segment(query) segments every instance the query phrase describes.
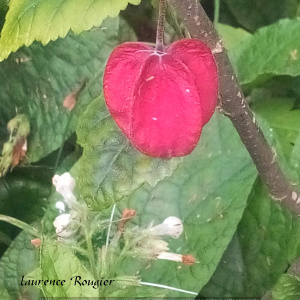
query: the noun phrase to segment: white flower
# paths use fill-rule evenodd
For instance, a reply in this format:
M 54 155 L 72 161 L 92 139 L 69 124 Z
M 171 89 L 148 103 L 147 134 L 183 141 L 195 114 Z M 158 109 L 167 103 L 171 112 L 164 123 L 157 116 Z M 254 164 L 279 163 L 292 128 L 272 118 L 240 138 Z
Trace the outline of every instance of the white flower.
M 52 178 L 52 182 L 55 187 L 57 192 L 62 195 L 65 201 L 68 205 L 70 207 L 76 200 L 75 196 L 73 194 L 73 190 L 75 186 L 75 180 L 71 175 L 69 172 L 67 172 L 61 175 L 56 175 Z
M 67 228 L 71 220 L 71 215 L 69 214 L 62 214 L 58 216 L 57 216 L 53 223 L 53 224 L 56 229 L 56 234 L 60 237 L 68 237 L 72 235 L 73 233 L 73 231 L 68 231 Z
M 182 222 L 179 218 L 172 216 L 167 218 L 160 224 L 155 226 L 150 229 L 152 233 L 159 236 L 164 235 L 169 235 L 173 237 L 174 238 L 178 238 L 181 234 L 183 231 L 183 226 Z
M 158 260 L 159 259 L 169 260 L 177 262 L 181 262 L 187 265 L 193 265 L 195 262 L 196 264 L 196 259 L 191 255 L 184 255 L 175 253 L 167 252 L 160 252 L 157 256 Z
M 182 256 L 183 255 L 169 252 L 160 252 L 157 257 L 159 259 L 169 260 L 178 262 L 182 262 Z

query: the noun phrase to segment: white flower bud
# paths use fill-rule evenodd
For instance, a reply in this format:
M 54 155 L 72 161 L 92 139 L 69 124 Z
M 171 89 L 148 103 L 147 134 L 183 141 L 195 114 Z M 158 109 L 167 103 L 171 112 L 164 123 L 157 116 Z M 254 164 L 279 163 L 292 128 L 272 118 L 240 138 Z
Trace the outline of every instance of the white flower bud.
M 67 231 L 66 229 L 69 224 L 71 220 L 71 218 L 70 214 L 62 214 L 58 216 L 57 216 L 53 223 L 53 224 L 56 229 L 56 234 L 60 237 L 68 237 L 74 233 L 71 231 Z
M 181 234 L 183 231 L 183 226 L 182 222 L 179 218 L 171 216 L 171 217 L 166 218 L 161 224 L 155 226 L 150 229 L 152 233 L 159 236 L 164 235 L 169 235 L 173 237 L 174 238 L 178 238 Z
M 175 253 L 167 252 L 160 252 L 157 256 L 158 259 L 169 260 L 177 262 L 180 262 L 187 265 L 192 265 L 196 263 L 196 259 L 191 255 L 188 254 L 184 255 Z
M 59 211 L 60 213 L 65 212 L 65 206 L 64 202 L 60 201 L 57 201 L 55 205 L 55 206 Z
M 158 259 L 169 260 L 178 262 L 182 262 L 182 256 L 183 255 L 169 252 L 160 252 L 157 257 Z
M 62 195 L 66 203 L 70 206 L 73 204 L 71 203 L 77 200 L 73 194 L 73 190 L 75 186 L 75 180 L 71 175 L 69 172 L 67 172 L 61 175 L 56 175 L 52 178 L 52 182 L 55 187 L 57 192 Z

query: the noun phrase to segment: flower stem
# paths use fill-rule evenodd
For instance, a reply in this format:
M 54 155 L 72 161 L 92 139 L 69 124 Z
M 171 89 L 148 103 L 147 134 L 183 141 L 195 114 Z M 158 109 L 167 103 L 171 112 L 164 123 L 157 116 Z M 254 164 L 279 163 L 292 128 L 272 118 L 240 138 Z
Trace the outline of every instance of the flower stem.
M 28 224 L 15 218 L 8 216 L 0 214 L 0 221 L 3 221 L 15 226 L 23 230 L 31 235 L 35 237 L 40 238 L 41 236 L 35 228 Z
M 107 250 L 105 250 L 107 254 L 108 244 L 109 246 L 109 240 L 111 228 L 113 220 L 115 210 L 116 206 L 114 203 L 112 210 L 110 219 L 107 233 L 106 244 L 105 249 Z
M 96 279 L 98 274 L 97 274 L 95 266 L 96 266 L 96 262 L 94 253 L 92 245 L 91 236 L 88 232 L 87 230 L 85 231 L 86 241 L 89 255 L 88 259 L 89 257 L 90 266 L 91 264 L 92 273 L 95 279 Z
M 164 50 L 164 26 L 166 10 L 166 4 L 167 4 L 166 0 L 160 0 L 159 7 L 159 13 L 157 26 L 156 43 L 156 51 L 159 52 L 163 52 Z
M 220 0 L 214 0 L 214 27 L 216 28 L 219 22 L 220 10 Z

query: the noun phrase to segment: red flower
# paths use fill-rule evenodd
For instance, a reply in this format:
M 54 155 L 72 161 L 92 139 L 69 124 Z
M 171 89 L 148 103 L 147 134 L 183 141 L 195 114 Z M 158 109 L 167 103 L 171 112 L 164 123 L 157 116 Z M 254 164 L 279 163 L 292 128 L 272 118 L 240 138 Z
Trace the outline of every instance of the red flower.
M 192 152 L 199 140 L 202 128 L 210 119 L 216 107 L 218 90 L 218 80 L 216 64 L 211 50 L 202 41 L 191 39 L 183 39 L 172 44 L 162 52 L 158 52 L 147 44 L 138 42 L 124 43 L 115 48 L 108 61 L 104 76 L 104 94 L 107 106 L 112 116 L 120 128 L 138 150 L 149 156 L 166 158 L 186 155 Z

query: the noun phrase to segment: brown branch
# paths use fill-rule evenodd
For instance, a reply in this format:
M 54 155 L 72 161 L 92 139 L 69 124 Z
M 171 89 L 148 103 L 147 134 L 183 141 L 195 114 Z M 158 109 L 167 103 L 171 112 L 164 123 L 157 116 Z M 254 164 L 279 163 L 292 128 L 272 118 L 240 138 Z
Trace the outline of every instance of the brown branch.
M 252 113 L 246 101 L 241 88 L 235 75 L 222 41 L 210 20 L 200 4 L 198 0 L 168 0 L 177 12 L 178 16 L 183 20 L 192 38 L 199 39 L 206 43 L 213 51 L 218 68 L 219 78 L 219 91 L 221 98 L 221 108 L 224 113 L 231 121 L 239 134 L 242 141 L 247 149 L 255 164 L 260 176 L 267 187 L 273 199 L 280 201 L 293 212 L 299 216 L 300 214 L 300 206 L 297 202 L 300 198 L 295 189 L 284 175 L 276 159 L 276 155 L 267 142 L 262 132 L 258 126 Z

